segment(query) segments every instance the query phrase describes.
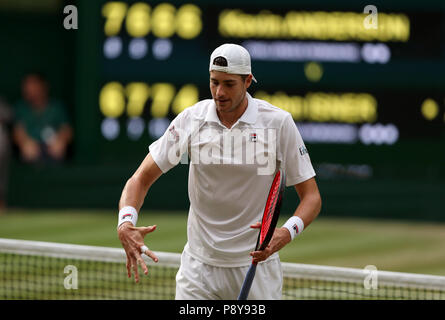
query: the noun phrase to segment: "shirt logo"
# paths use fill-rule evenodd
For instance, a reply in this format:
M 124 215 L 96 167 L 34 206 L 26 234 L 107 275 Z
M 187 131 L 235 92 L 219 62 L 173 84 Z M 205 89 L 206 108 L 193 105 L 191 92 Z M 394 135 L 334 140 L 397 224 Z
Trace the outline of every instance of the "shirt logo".
M 255 133 L 251 133 L 249 137 L 251 142 L 256 142 L 257 140 L 257 134 Z
M 170 129 L 169 127 L 169 131 L 173 137 L 173 140 L 176 142 L 180 141 L 179 140 L 179 135 L 177 131 L 176 132 L 175 127 L 173 124 Z
M 304 146 L 303 146 L 299 148 L 300 155 L 302 156 L 308 153 L 308 151 L 306 147 Z

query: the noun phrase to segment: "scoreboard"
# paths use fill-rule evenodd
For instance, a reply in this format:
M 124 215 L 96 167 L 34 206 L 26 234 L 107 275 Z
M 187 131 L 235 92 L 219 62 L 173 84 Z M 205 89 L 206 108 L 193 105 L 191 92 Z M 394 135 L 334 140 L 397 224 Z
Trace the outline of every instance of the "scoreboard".
M 86 149 L 85 144 L 94 145 L 88 149 L 89 158 L 100 161 L 138 163 L 147 152 L 149 144 L 161 136 L 176 115 L 199 100 L 210 98 L 208 66 L 210 53 L 220 44 L 228 42 L 244 45 L 251 54 L 253 72 L 258 81 L 248 90 L 254 97 L 266 100 L 291 114 L 305 141 L 319 176 L 326 178 L 368 179 L 389 174 L 412 175 L 416 167 L 442 167 L 445 163 L 444 147 L 445 132 L 445 12 L 438 1 L 426 1 L 421 8 L 410 1 L 375 2 L 374 12 L 360 2 L 340 1 L 240 1 L 105 1 L 92 5 L 89 1 L 79 2 L 88 8 L 88 15 L 93 18 L 85 37 L 91 39 L 80 43 L 95 62 L 78 77 L 86 80 L 89 96 L 78 107 L 78 114 L 90 118 L 88 133 L 79 123 L 79 150 Z

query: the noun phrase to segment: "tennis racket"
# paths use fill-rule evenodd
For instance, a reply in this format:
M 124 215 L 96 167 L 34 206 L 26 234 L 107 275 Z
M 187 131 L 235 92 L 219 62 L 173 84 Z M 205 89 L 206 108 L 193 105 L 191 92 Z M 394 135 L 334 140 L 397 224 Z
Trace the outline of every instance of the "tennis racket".
M 279 216 L 285 184 L 285 172 L 281 169 L 276 173 L 271 186 L 264 210 L 260 232 L 256 244 L 255 251 L 264 250 L 269 243 L 273 235 Z M 248 296 L 256 271 L 257 263 L 253 261 L 248 270 L 239 295 L 237 300 L 246 300 Z

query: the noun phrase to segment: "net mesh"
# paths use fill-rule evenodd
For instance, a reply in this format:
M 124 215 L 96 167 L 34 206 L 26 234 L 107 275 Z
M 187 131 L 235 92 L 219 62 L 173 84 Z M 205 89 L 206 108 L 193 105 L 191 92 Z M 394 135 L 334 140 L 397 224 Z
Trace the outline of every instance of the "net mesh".
M 0 299 L 66 300 L 79 299 L 107 299 L 120 300 L 127 299 L 136 300 L 140 299 L 161 300 L 175 299 L 175 276 L 179 267 L 180 254 L 156 252 L 160 262 L 155 264 L 146 258 L 149 268 L 149 276 L 141 276 L 138 284 L 127 277 L 124 249 L 49 243 L 18 240 L 0 239 Z M 284 277 L 282 299 L 408 299 L 412 300 L 423 299 L 445 299 L 445 277 L 402 273 L 343 268 L 286 263 L 282 263 Z

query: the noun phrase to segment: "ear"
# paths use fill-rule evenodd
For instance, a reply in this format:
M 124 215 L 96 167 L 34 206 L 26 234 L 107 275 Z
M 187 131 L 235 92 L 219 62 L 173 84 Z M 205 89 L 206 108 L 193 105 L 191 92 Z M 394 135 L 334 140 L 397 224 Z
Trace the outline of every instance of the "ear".
M 252 83 L 252 78 L 253 78 L 252 74 L 249 74 L 246 79 L 245 81 L 246 89 L 249 88 Z

